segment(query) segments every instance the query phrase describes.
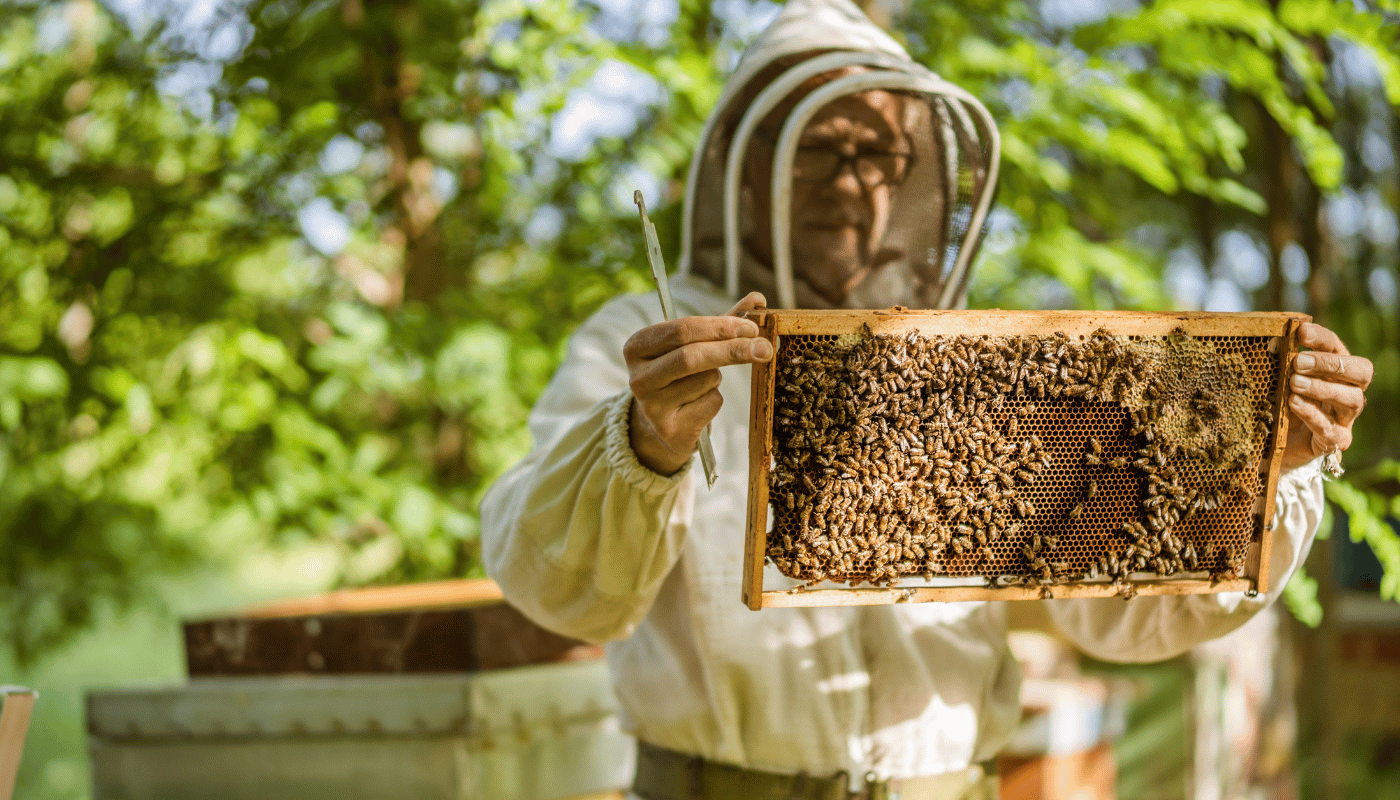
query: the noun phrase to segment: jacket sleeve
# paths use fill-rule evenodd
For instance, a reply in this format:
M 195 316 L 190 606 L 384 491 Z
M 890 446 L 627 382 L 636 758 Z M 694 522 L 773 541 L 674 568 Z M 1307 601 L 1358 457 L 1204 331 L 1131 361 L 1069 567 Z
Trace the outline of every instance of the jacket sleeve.
M 481 542 L 486 571 L 500 586 L 506 599 L 537 623 L 559 633 L 596 643 L 625 637 L 645 615 L 660 585 L 678 558 L 690 515 L 692 487 L 689 464 L 669 478 L 649 470 L 638 461 L 629 442 L 630 389 L 622 348 L 628 336 L 648 323 L 646 303 L 632 296 L 610 302 L 573 335 L 564 362 L 530 414 L 533 451 L 493 485 L 481 503 Z
M 1117 598 L 1101 598 L 1047 601 L 1050 616 L 1063 633 L 1081 649 L 1100 660 L 1127 662 L 1147 662 L 1171 658 L 1200 643 L 1231 632 L 1278 599 L 1289 579 L 1307 556 L 1325 508 L 1319 459 L 1280 475 L 1276 496 L 1274 541 L 1271 555 L 1269 591 L 1252 598 L 1240 592 L 1196 595 L 1139 597 L 1125 601 Z

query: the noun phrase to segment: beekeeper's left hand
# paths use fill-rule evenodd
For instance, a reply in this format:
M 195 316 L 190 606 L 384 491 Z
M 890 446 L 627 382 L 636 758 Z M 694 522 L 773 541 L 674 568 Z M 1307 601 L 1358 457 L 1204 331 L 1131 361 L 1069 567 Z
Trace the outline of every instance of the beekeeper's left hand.
M 1373 363 L 1365 357 L 1350 355 L 1345 345 L 1335 333 L 1319 324 L 1305 323 L 1299 329 L 1298 340 L 1301 347 L 1310 351 L 1297 354 L 1296 371 L 1291 383 L 1289 431 L 1282 462 L 1283 469 L 1297 467 L 1319 456 L 1345 451 L 1353 443 L 1352 425 L 1365 405 L 1364 392 L 1373 378 Z

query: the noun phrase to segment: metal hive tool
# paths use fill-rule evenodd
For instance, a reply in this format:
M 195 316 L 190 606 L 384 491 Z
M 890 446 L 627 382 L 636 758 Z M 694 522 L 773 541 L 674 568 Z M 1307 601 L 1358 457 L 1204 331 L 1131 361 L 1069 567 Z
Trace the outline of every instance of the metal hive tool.
M 1287 421 L 1283 409 L 1296 329 L 1306 316 L 1287 314 L 1149 314 L 1130 312 L 915 312 L 897 308 L 884 312 L 759 310 L 748 315 L 775 344 L 776 358 L 753 369 L 750 484 L 744 598 L 749 607 L 1250 591 L 1267 589 L 1274 495 Z

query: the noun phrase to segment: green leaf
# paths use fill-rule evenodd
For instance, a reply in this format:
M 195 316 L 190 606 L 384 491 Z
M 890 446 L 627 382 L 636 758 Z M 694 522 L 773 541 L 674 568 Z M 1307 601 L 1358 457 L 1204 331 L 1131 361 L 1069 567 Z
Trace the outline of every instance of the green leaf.
M 1400 600 L 1400 535 L 1382 517 L 1388 503 L 1380 495 L 1363 491 L 1345 480 L 1334 480 L 1325 483 L 1325 492 L 1328 500 L 1348 515 L 1348 533 L 1353 542 L 1366 542 L 1380 562 L 1384 571 L 1380 587 L 1380 594 L 1385 599 Z
M 1118 161 L 1163 193 L 1170 194 L 1177 192 L 1179 184 L 1162 151 L 1149 141 L 1140 136 L 1121 130 L 1113 129 L 1105 132 L 1105 145 Z
M 51 400 L 65 397 L 69 389 L 68 376 L 58 364 L 47 358 L 0 357 L 0 396 L 23 401 Z
M 1222 179 L 1210 183 L 1207 193 L 1214 199 L 1237 206 L 1257 215 L 1263 215 L 1267 209 L 1267 202 L 1263 196 L 1236 181 Z
M 292 117 L 289 128 L 295 135 L 304 135 L 329 128 L 336 124 L 338 117 L 336 103 L 326 100 L 317 103 L 298 112 Z
M 1291 577 L 1282 594 L 1282 598 L 1286 606 L 1296 619 L 1311 628 L 1317 628 L 1322 621 L 1323 609 L 1318 596 L 1318 583 L 1300 566 Z
M 263 368 L 270 374 L 278 378 L 292 391 L 300 391 L 306 387 L 308 382 L 306 373 L 295 362 L 281 340 L 255 330 L 245 329 L 238 334 L 237 341 L 240 352 Z

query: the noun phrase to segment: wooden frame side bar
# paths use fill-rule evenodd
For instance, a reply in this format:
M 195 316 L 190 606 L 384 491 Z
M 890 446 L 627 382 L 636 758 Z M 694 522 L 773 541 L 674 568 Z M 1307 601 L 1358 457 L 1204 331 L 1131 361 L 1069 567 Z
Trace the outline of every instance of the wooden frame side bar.
M 1277 485 L 1281 473 L 1282 457 L 1286 447 L 1289 427 L 1287 404 L 1291 396 L 1290 383 L 1298 350 L 1297 334 L 1305 318 L 1291 319 L 1283 335 L 1278 352 L 1279 383 L 1274 403 L 1276 425 L 1273 434 L 1273 449 L 1267 459 L 1267 480 L 1264 492 L 1265 504 L 1261 527 L 1259 565 L 1256 587 L 1260 593 L 1269 591 L 1269 569 L 1273 540 Z
M 776 334 L 776 316 L 766 315 L 755 319 L 760 328 L 760 336 L 768 339 L 773 346 L 774 359 L 753 366 L 751 407 L 750 411 L 749 486 L 742 591 L 743 602 L 752 610 L 760 610 L 764 605 L 763 579 L 769 499 L 769 477 L 772 447 L 772 413 L 778 348 L 780 343 Z
M 1013 586 L 994 588 L 982 586 L 781 590 L 763 592 L 762 607 L 810 607 L 876 605 L 904 602 L 915 603 L 935 601 L 951 602 L 990 601 L 1118 597 L 1118 588 L 1109 582 L 1067 584 L 1044 588 L 1049 594 L 1042 594 L 1042 587 Z M 1137 594 L 1145 596 L 1198 594 L 1250 590 L 1254 583 L 1246 578 L 1213 582 L 1206 580 L 1171 580 L 1131 582 Z

